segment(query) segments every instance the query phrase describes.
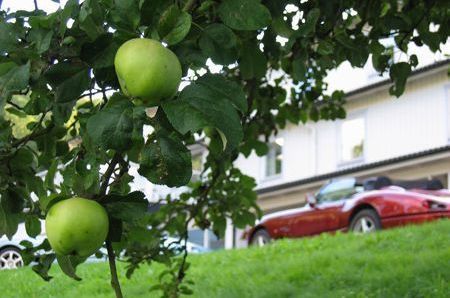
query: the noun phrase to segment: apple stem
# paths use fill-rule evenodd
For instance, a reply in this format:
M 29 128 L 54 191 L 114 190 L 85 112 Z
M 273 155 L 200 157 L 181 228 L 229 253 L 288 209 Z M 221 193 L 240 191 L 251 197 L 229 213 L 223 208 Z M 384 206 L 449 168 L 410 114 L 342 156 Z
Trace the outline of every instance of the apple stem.
M 111 285 L 115 292 L 117 298 L 123 298 L 123 296 L 117 273 L 117 270 L 115 260 L 115 254 L 112 245 L 111 241 L 107 240 L 106 241 L 106 246 L 108 254 L 108 258 L 111 275 Z

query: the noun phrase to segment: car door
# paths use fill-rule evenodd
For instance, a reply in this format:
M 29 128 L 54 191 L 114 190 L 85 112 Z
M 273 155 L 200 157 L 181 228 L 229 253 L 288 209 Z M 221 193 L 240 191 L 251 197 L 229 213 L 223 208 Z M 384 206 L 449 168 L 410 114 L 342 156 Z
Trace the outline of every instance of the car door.
M 317 207 L 320 211 L 321 217 L 321 222 L 320 226 L 321 228 L 321 232 L 335 231 L 341 228 L 341 224 L 340 220 L 343 206 L 345 202 L 345 198 L 339 200 L 320 203 Z
M 318 206 L 308 206 L 309 208 L 301 213 L 297 214 L 291 216 L 288 222 L 291 237 L 300 237 L 313 235 L 318 234 L 322 232 L 326 229 L 326 211 Z
M 316 195 L 316 204 L 313 206 L 310 205 L 304 212 L 292 215 L 289 221 L 289 230 L 293 237 L 299 237 L 318 234 L 329 231 L 334 231 L 340 228 L 340 216 L 345 200 L 357 192 L 356 180 L 353 178 L 343 178 L 345 179 L 334 180 L 322 187 Z

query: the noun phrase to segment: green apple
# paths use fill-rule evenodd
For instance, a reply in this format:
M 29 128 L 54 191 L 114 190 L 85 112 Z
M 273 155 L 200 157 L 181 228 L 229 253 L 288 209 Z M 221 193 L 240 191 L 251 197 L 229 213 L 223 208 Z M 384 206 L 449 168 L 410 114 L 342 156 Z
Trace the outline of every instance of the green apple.
M 180 63 L 176 55 L 170 50 L 165 47 L 159 42 L 155 40 L 142 38 L 137 38 L 129 40 L 120 46 L 115 56 L 114 64 L 117 76 L 123 93 L 128 96 L 141 100 L 145 105 L 150 106 L 158 105 L 163 100 L 171 97 L 177 92 L 181 79 L 182 72 Z
M 45 223 L 47 236 L 50 244 L 54 251 L 60 255 L 72 255 L 84 257 L 90 256 L 98 250 L 102 245 L 107 237 L 109 226 L 108 216 L 106 210 L 98 203 L 92 200 L 76 197 L 58 202 L 51 207 L 47 214 Z

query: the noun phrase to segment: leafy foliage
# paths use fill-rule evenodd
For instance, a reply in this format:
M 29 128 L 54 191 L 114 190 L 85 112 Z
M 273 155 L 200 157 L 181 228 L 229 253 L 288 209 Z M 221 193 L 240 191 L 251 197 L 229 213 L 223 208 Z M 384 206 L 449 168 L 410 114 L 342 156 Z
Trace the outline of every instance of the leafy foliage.
M 224 234 L 226 218 L 231 218 L 235 225 L 242 227 L 252 223 L 259 214 L 254 191 L 255 182 L 232 166 L 239 153 L 247 156 L 253 152 L 263 156 L 268 150 L 261 137 L 268 138 L 289 123 L 298 124 L 308 121 L 329 120 L 345 117 L 345 95 L 339 91 L 329 93 L 324 79 L 327 73 L 345 61 L 359 68 L 370 59 L 377 72 L 389 74 L 392 81 L 391 94 L 399 96 L 404 92 L 407 77 L 418 62 L 416 55 L 407 55 L 411 43 L 438 51 L 449 35 L 449 1 L 354 1 L 226 0 L 222 1 L 200 0 L 164 1 L 144 0 L 86 1 L 70 0 L 63 7 L 50 14 L 38 9 L 31 11 L 0 11 L 0 233 L 11 237 L 23 222 L 31 238 L 40 233 L 38 222 L 44 218 L 49 206 L 58 201 L 76 195 L 99 201 L 109 212 L 111 227 L 107 242 L 109 258 L 116 255 L 128 263 L 128 278 L 141 263 L 160 262 L 167 265 L 167 273 L 162 276 L 160 287 L 167 297 L 191 292 L 182 282 L 188 265 L 184 252 L 182 258 L 171 258 L 177 253 L 163 242 L 167 235 L 178 235 L 181 248 L 187 237 L 187 228 L 193 224 L 203 229 L 212 228 L 218 236 Z M 155 112 L 121 94 L 114 68 L 114 56 L 120 45 L 136 36 L 161 40 L 178 56 L 188 85 L 171 99 L 164 101 Z M 135 165 L 141 174 L 153 183 L 174 186 L 188 185 L 180 196 L 161 198 L 158 212 L 149 213 L 147 201 L 141 193 L 130 193 L 130 184 L 135 178 L 129 169 Z M 44 250 L 33 270 L 46 280 L 50 279 L 48 271 L 55 257 L 68 276 L 76 278 L 75 268 L 81 260 L 69 260 L 53 254 L 46 241 L 35 247 L 28 245 L 26 258 L 30 263 L 38 250 Z M 204 147 L 207 157 L 200 180 L 189 184 L 192 171 L 190 146 Z M 151 127 L 149 136 L 143 136 L 143 126 Z M 221 69 L 212 74 L 211 61 Z M 403 60 L 397 60 L 397 52 L 404 52 Z M 55 177 L 61 177 L 61 183 L 55 183 Z

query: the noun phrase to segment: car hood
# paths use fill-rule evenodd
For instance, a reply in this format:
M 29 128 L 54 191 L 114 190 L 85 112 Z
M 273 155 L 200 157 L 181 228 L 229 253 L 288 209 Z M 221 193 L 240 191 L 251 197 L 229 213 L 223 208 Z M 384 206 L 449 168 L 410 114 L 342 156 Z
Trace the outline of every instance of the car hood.
M 312 209 L 307 203 L 306 205 L 302 207 L 284 210 L 271 213 L 263 216 L 257 223 L 261 223 L 266 222 L 272 219 L 281 217 L 288 216 L 292 214 L 295 214 L 308 211 Z

